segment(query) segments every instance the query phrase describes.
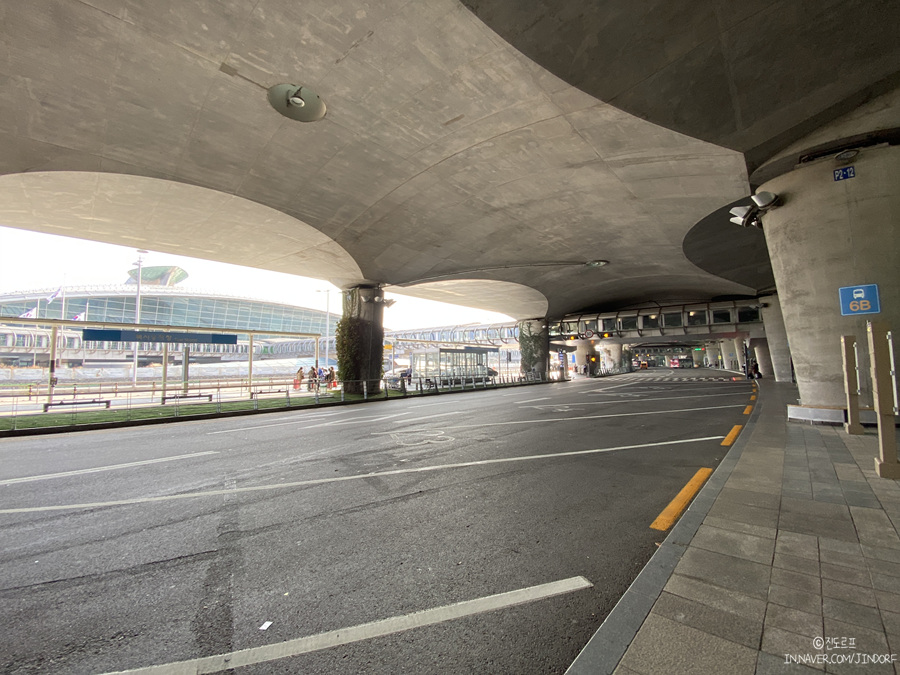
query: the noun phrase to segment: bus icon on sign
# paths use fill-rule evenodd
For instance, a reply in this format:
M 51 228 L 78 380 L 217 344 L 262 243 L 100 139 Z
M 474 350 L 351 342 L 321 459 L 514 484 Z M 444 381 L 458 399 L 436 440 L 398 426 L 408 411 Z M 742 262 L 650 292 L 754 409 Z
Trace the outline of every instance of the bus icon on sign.
M 848 316 L 860 314 L 873 314 L 880 313 L 880 304 L 877 284 L 873 284 L 850 287 L 843 287 L 839 289 L 841 312 L 842 316 Z

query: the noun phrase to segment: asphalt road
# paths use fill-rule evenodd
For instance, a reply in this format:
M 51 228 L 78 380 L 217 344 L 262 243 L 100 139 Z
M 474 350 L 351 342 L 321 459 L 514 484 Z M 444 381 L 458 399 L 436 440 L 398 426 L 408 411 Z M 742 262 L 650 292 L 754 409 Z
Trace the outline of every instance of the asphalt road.
M 0 440 L 0 671 L 7 673 L 104 673 L 211 657 L 225 669 L 248 659 L 257 663 L 233 670 L 239 673 L 563 673 L 665 537 L 648 526 L 700 467 L 715 468 L 725 452 L 721 438 L 743 421 L 751 384 L 731 381 L 720 371 L 653 369 L 619 377 L 371 403 L 364 405 L 142 427 Z

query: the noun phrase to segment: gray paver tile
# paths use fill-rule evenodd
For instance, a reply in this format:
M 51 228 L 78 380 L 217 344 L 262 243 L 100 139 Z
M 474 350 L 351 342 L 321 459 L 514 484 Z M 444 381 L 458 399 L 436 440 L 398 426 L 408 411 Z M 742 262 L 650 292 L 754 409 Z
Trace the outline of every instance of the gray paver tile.
M 719 492 L 718 499 L 740 504 L 765 508 L 770 509 L 778 509 L 780 504 L 781 496 L 777 493 L 761 492 L 732 488 L 727 486 Z
M 900 577 L 900 563 L 890 562 L 882 560 L 873 559 L 869 559 L 866 561 L 868 569 L 872 573 L 877 573 L 891 576 Z
M 783 530 L 779 530 L 776 542 L 776 552 L 819 561 L 818 541 L 815 536 Z
M 760 563 L 771 564 L 773 556 L 775 544 L 774 540 L 722 529 L 706 525 L 702 525 L 691 541 L 691 546 L 696 546 L 704 549 L 738 557 Z
M 900 563 L 900 550 L 897 549 L 885 548 L 863 544 L 861 547 L 863 555 L 867 558 L 869 558 L 897 563 Z
M 778 585 L 791 587 L 812 594 L 821 594 L 821 582 L 818 576 L 813 576 L 779 568 L 772 568 L 771 583 Z
M 757 651 L 651 613 L 638 633 L 622 660 L 621 665 L 641 673 L 666 673 L 672 675 L 710 673 L 708 674 L 728 673 L 732 675 L 752 675 L 755 671 Z
M 753 597 L 728 589 L 679 575 L 673 574 L 664 589 L 665 591 L 709 606 L 721 610 L 756 621 L 761 624 L 764 618 L 766 604 L 765 600 Z
M 743 593 L 761 599 L 767 599 L 770 573 L 771 568 L 766 565 L 689 546 L 675 570 L 679 574 Z
M 814 652 L 813 645 L 813 640 L 811 637 L 797 634 L 774 627 L 764 629 L 762 651 L 778 656 L 784 659 L 787 654 L 795 655 Z M 824 667 L 817 667 L 818 670 L 824 670 Z
M 860 542 L 864 544 L 886 548 L 900 549 L 900 540 L 890 519 L 884 512 L 876 510 L 858 507 L 850 507 L 854 524 L 857 530 Z
M 755 649 L 759 649 L 763 626 L 762 620 L 754 620 L 711 607 L 679 596 L 664 592 L 653 607 L 653 613 L 731 641 Z
M 790 570 L 810 575 L 819 576 L 820 572 L 819 562 L 810 559 L 776 552 L 773 562 L 774 567 Z
M 877 601 L 877 607 L 882 611 L 889 611 L 897 613 L 900 613 L 900 595 L 889 592 L 876 589 L 874 592 L 875 597 Z
M 823 613 L 825 617 L 876 630 L 881 630 L 883 626 L 880 612 L 876 608 L 842 600 L 837 598 L 825 597 L 823 601 Z
M 758 537 L 762 537 L 775 540 L 777 533 L 777 529 L 744 523 L 714 516 L 708 516 L 704 519 L 703 524 L 735 532 L 740 532 Z
M 820 550 L 825 549 L 837 552 L 845 553 L 853 555 L 861 555 L 861 549 L 859 543 L 843 540 L 833 539 L 826 536 L 819 536 L 818 541 Z
M 826 563 L 821 563 L 821 577 L 831 579 L 860 586 L 872 587 L 872 583 L 868 571 L 866 567 L 856 568 Z
M 857 538 L 856 530 L 850 516 L 849 508 L 842 504 L 834 504 L 821 501 L 800 500 L 784 496 L 778 522 L 778 528 L 798 532 L 855 542 Z
M 769 602 L 801 610 L 810 613 L 822 614 L 823 599 L 821 595 L 812 593 L 808 593 L 797 589 L 773 584 L 769 590 Z
M 828 579 L 822 579 L 822 596 L 831 597 L 873 607 L 877 606 L 874 592 L 871 588 L 867 588 L 844 583 L 839 581 Z
M 883 574 L 876 572 L 871 572 L 872 587 L 878 590 L 887 591 L 896 594 L 900 594 L 900 578 L 894 576 Z
M 859 569 L 866 569 L 866 559 L 860 555 L 856 554 L 850 554 L 832 550 L 827 548 L 820 548 L 820 558 L 821 562 L 833 565 L 839 565 Z
M 823 627 L 823 616 L 819 613 L 814 614 L 772 603 L 768 603 L 765 621 L 765 629 L 776 628 L 782 630 L 807 636 L 811 638 L 822 635 Z
M 778 511 L 774 509 L 769 509 L 744 505 L 730 502 L 717 500 L 717 501 L 710 510 L 708 515 L 724 518 L 752 525 L 757 525 L 770 528 L 774 528 L 778 526 Z
M 880 614 L 885 631 L 890 635 L 900 636 L 900 613 L 884 610 L 882 608 Z

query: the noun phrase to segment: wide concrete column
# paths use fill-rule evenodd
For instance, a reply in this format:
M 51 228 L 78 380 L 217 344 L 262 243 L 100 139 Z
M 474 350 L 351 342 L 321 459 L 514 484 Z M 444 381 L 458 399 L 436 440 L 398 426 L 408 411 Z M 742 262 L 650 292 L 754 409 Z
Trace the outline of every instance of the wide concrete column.
M 338 348 L 339 376 L 344 382 L 344 390 L 350 393 L 361 393 L 365 381 L 365 391 L 370 394 L 379 391 L 382 374 L 384 328 L 383 330 L 384 294 L 381 288 L 360 286 L 346 290 L 343 294 L 343 316 L 339 325 L 336 340 Z M 343 340 L 352 345 L 347 351 L 355 354 L 354 358 L 341 360 Z
M 860 148 L 849 164 L 840 164 L 833 155 L 801 165 L 763 184 L 760 189 L 780 195 L 784 204 L 765 213 L 762 218 L 802 404 L 810 407 L 844 406 L 841 335 L 854 335 L 858 344 L 866 344 L 866 320 L 876 318 L 894 330 L 900 329 L 900 227 L 897 222 L 900 211 L 900 147 L 891 146 Z M 877 283 L 882 313 L 842 316 L 838 288 Z M 871 405 L 872 398 L 868 383 L 862 383 L 861 405 Z M 869 373 L 868 357 L 862 349 L 860 372 Z M 835 170 L 843 170 L 843 180 L 835 180 Z
M 766 338 L 754 338 L 749 341 L 749 346 L 753 351 L 753 355 L 758 365 L 760 373 L 763 377 L 770 378 L 774 378 L 774 371 L 769 346 Z
M 590 342 L 576 344 L 576 372 L 580 374 L 584 372 L 583 368 L 585 364 L 588 365 L 589 373 L 593 375 L 593 371 L 597 363 L 590 360 L 597 357 L 594 344 Z
M 733 341 L 733 346 L 737 361 L 737 366 L 739 370 L 743 370 L 746 374 L 746 357 L 744 340 L 741 338 L 735 338 Z
M 519 331 L 519 343 L 522 361 L 522 372 L 527 373 L 531 372 L 541 375 L 546 380 L 549 375 L 550 349 L 549 330 L 545 319 L 521 320 L 518 325 Z
M 777 295 L 761 297 L 762 307 L 761 312 L 765 328 L 768 350 L 772 365 L 773 376 L 776 382 L 792 382 L 791 354 L 780 303 Z
M 622 364 L 623 345 L 616 343 L 602 343 L 599 352 L 602 358 L 602 362 L 607 370 L 620 367 Z
M 718 342 L 716 342 L 707 344 L 705 354 L 708 367 L 718 367 L 720 353 L 719 351 Z

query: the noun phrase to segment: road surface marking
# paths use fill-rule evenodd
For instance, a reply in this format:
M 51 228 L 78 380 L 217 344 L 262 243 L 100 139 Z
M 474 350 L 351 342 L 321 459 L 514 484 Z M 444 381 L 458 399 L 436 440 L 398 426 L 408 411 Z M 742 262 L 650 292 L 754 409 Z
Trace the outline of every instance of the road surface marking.
M 747 405 L 743 413 L 745 415 L 750 415 L 753 409 L 753 405 Z
M 756 395 L 751 395 L 750 400 L 752 401 L 757 399 Z
M 620 400 L 586 401 L 584 402 L 564 403 L 528 406 L 536 409 L 547 408 L 553 408 L 561 405 L 572 406 L 587 406 L 606 405 L 620 403 L 635 403 L 634 399 L 630 398 Z M 700 394 L 684 396 L 678 396 L 642 399 L 639 401 L 640 403 L 649 402 L 686 399 L 691 398 L 721 398 L 727 396 L 745 396 L 747 392 L 732 392 L 734 393 L 716 394 Z M 622 397 L 624 394 L 615 394 Z M 528 401 L 517 404 L 522 405 Z M 539 401 L 545 399 L 535 399 Z
M 399 475 L 514 462 L 551 459 L 604 453 L 608 452 L 721 440 L 723 436 L 711 436 L 688 439 L 656 442 L 606 448 L 484 460 L 420 467 L 413 467 L 345 476 L 332 477 L 230 489 L 224 489 L 150 497 L 141 497 L 111 501 L 62 505 L 0 509 L 0 514 L 25 513 L 99 508 L 103 507 L 161 502 L 223 495 L 277 490 Z
M 522 405 L 539 401 L 550 400 L 551 397 L 543 397 L 541 398 L 532 399 L 525 401 L 519 402 L 518 405 Z
M 473 429 L 486 427 L 527 424 L 543 424 L 551 422 L 568 422 L 582 420 L 589 420 L 631 416 L 658 415 L 688 412 L 723 409 L 729 408 L 742 407 L 743 404 L 716 406 L 697 408 L 639 412 L 621 413 L 598 415 L 591 415 L 575 417 L 524 420 L 490 423 L 476 424 L 454 427 L 455 426 L 444 427 L 448 429 Z
M 206 451 L 190 454 L 153 459 L 115 465 L 70 471 L 51 474 L 39 475 L 10 479 L 0 480 L 0 485 L 7 485 L 26 482 L 52 479 L 115 470 L 172 461 L 192 458 L 214 454 L 219 454 L 219 451 Z
M 264 428 L 309 423 L 314 415 L 308 415 L 300 419 L 284 422 L 262 424 L 246 427 L 210 432 L 205 435 L 212 435 L 254 430 Z M 350 411 L 338 411 L 340 412 L 321 413 L 316 415 L 315 419 L 332 416 L 340 414 L 346 414 Z
M 406 631 L 411 629 L 443 623 L 448 621 L 529 603 L 589 588 L 594 585 L 582 576 L 571 578 L 420 611 L 274 644 L 190 660 L 111 673 L 106 675 L 139 674 L 171 675 L 191 673 L 212 673 L 267 662 Z
M 742 425 L 735 425 L 732 429 L 724 439 L 721 444 L 723 446 L 729 446 L 733 444 L 742 429 Z
M 659 515 L 650 526 L 650 528 L 661 531 L 667 531 L 681 515 L 687 506 L 709 477 L 713 471 L 711 468 L 701 468 L 682 489 L 678 494 Z
M 426 416 L 418 417 L 414 419 L 394 420 L 395 424 L 407 422 L 412 422 L 416 423 L 422 420 L 452 415 L 462 414 L 462 411 L 451 411 L 451 412 L 435 414 Z

